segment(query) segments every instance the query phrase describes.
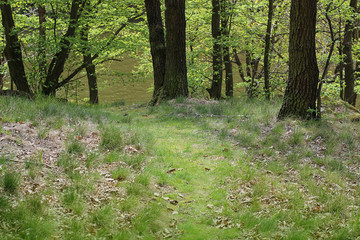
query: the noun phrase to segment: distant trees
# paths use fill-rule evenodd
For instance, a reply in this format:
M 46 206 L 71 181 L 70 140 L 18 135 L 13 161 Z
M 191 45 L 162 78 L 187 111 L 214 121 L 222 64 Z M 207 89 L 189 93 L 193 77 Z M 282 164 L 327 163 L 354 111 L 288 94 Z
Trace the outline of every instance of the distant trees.
M 311 0 L 291 0 L 290 23 L 289 50 L 289 76 L 282 106 L 279 113 L 278 118 L 281 119 L 291 116 L 299 117 L 304 119 L 315 118 L 317 117 L 316 110 L 317 88 L 318 87 L 319 73 L 316 57 L 315 39 L 317 6 L 317 1 Z
M 5 39 L 0 46 L 6 46 L 4 53 L 6 60 L 0 70 L 0 76 L 10 76 L 19 91 L 54 95 L 61 89 L 69 89 L 82 78 L 86 77 L 88 81 L 90 103 L 95 104 L 99 102 L 98 78 L 104 75 L 111 76 L 108 81 L 129 80 L 123 73 L 115 73 L 110 70 L 108 61 L 121 61 L 128 58 L 137 58 L 139 64 L 135 66 L 136 73 L 128 73 L 132 80 L 144 79 L 153 74 L 154 82 L 151 104 L 181 96 L 204 97 L 216 99 L 229 98 L 234 95 L 234 89 L 250 98 L 263 97 L 267 99 L 285 93 L 284 101 L 279 114 L 280 119 L 289 116 L 308 118 L 320 117 L 321 105 L 321 96 L 341 97 L 355 106 L 357 92 L 359 91 L 358 80 L 360 65 L 359 19 L 358 0 L 279 1 L 273 0 L 262 1 L 254 0 L 245 1 L 235 0 L 211 0 L 211 7 L 208 0 L 125 0 L 121 1 L 103 0 L 79 0 L 59 1 L 45 0 L 33 2 L 4 0 L 0 4 L 2 19 L 2 26 L 0 30 L 4 32 Z M 146 9 L 147 25 L 142 21 Z M 322 12 L 314 23 L 317 10 Z M 319 81 L 317 63 L 322 73 Z M 239 71 L 233 72 L 233 63 Z M 165 11 L 163 20 L 162 6 Z M 318 30 L 315 37 L 315 26 Z

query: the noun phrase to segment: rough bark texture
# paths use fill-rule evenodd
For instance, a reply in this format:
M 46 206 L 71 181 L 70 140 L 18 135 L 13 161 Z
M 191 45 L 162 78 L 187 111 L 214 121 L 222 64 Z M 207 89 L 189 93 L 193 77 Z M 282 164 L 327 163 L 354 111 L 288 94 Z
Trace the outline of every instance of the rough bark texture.
M 311 0 L 291 0 L 289 48 L 289 77 L 284 97 L 284 100 L 277 119 L 282 119 L 289 116 L 299 117 L 305 119 L 312 118 L 316 118 L 316 105 L 317 89 L 319 74 L 316 58 L 315 47 L 315 38 L 317 1 Z
M 354 63 L 352 55 L 352 39 L 354 27 L 353 21 L 349 19 L 346 23 L 343 44 L 344 48 L 343 51 L 345 55 L 345 60 L 344 58 L 345 66 L 345 81 L 344 98 L 348 103 L 354 105 L 355 107 L 356 101 L 356 94 L 354 91 L 355 82 L 354 71 Z M 351 0 L 350 5 L 351 9 L 355 12 L 357 8 L 357 0 Z
M 166 54 L 165 75 L 164 84 L 161 96 L 161 99 L 172 99 L 183 96 L 187 98 L 189 94 L 188 89 L 187 75 L 186 58 L 186 48 L 185 41 L 186 37 L 185 32 L 186 27 L 185 12 L 185 0 L 165 0 L 166 11 L 165 14 L 166 36 Z
M 45 83 L 43 87 L 43 91 L 44 95 L 55 95 L 60 76 L 63 72 L 65 63 L 68 58 L 71 43 L 70 39 L 75 36 L 75 33 L 78 26 L 79 11 L 81 3 L 84 1 L 80 0 L 73 0 L 71 8 L 69 25 L 67 31 L 63 37 L 60 42 L 61 47 L 58 53 L 56 53 L 49 66 Z
M 220 23 L 221 19 L 220 12 L 221 11 L 220 0 L 212 0 L 212 25 L 211 25 L 213 41 L 213 52 L 212 56 L 213 60 L 212 59 L 213 67 L 213 78 L 211 83 L 211 87 L 207 91 L 209 92 L 210 98 L 219 99 L 221 98 L 222 80 L 222 56 L 221 35 Z
M 21 46 L 18 38 L 17 34 L 13 32 L 15 27 L 13 18 L 12 13 L 12 9 L 10 5 L 7 0 L 4 0 L 0 5 L 2 17 L 2 24 L 4 28 L 5 32 L 6 44 L 5 51 L 5 56 L 8 61 L 8 65 L 11 78 L 15 83 L 17 90 L 22 91 L 27 93 L 31 93 L 31 92 L 26 76 L 22 56 Z
M 160 93 L 161 88 L 163 87 L 165 74 L 166 52 L 165 43 L 164 30 L 161 13 L 161 5 L 160 0 L 145 0 L 145 4 L 147 16 L 149 32 L 149 38 L 152 58 L 154 79 L 154 86 L 153 97 L 151 103 L 153 105 L 157 103 L 159 99 Z
M 268 6 L 268 16 L 267 29 L 265 39 L 264 59 L 264 73 L 265 95 L 266 99 L 270 100 L 270 52 L 272 23 L 273 13 L 274 8 L 273 6 L 274 0 L 268 0 L 269 5 Z

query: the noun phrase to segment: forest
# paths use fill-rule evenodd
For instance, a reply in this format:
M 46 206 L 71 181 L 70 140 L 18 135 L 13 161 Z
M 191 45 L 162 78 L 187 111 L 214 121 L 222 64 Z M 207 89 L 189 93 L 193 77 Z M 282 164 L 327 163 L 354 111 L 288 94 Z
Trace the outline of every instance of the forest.
M 337 239 L 360 239 L 360 112 L 357 96 L 360 92 L 360 6 L 357 0 L 121 0 L 0 0 L 1 21 L 0 50 L 0 239 Z

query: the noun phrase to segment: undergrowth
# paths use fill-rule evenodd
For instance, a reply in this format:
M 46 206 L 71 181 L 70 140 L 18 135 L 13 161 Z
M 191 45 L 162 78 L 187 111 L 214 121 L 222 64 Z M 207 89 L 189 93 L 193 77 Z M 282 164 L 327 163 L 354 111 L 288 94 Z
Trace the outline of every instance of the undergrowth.
M 0 227 L 1 239 L 187 239 L 360 239 L 359 185 L 358 172 L 359 166 L 359 125 L 346 119 L 345 115 L 327 116 L 321 121 L 302 122 L 292 119 L 277 122 L 276 117 L 280 104 L 276 99 L 272 101 L 236 99 L 221 102 L 189 99 L 179 99 L 153 107 L 132 108 L 125 106 L 81 106 L 42 97 L 33 101 L 8 97 L 0 97 L 1 131 L 0 136 L 9 139 L 0 155 Z M 29 156 L 20 151 L 16 155 L 8 151 L 23 147 L 27 140 L 19 137 L 19 132 L 9 130 L 11 125 L 27 126 L 36 132 L 34 144 L 38 142 L 45 145 L 54 139 L 61 139 L 53 152 L 41 149 Z

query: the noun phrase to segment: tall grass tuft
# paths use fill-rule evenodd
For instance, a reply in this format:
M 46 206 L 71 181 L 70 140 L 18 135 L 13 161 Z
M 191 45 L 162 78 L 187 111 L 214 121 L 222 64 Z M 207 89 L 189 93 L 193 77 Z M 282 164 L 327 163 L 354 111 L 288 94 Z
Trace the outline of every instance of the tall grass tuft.
M 2 179 L 2 185 L 5 191 L 9 193 L 14 193 L 18 190 L 20 182 L 20 178 L 19 174 L 13 171 L 6 171 Z

